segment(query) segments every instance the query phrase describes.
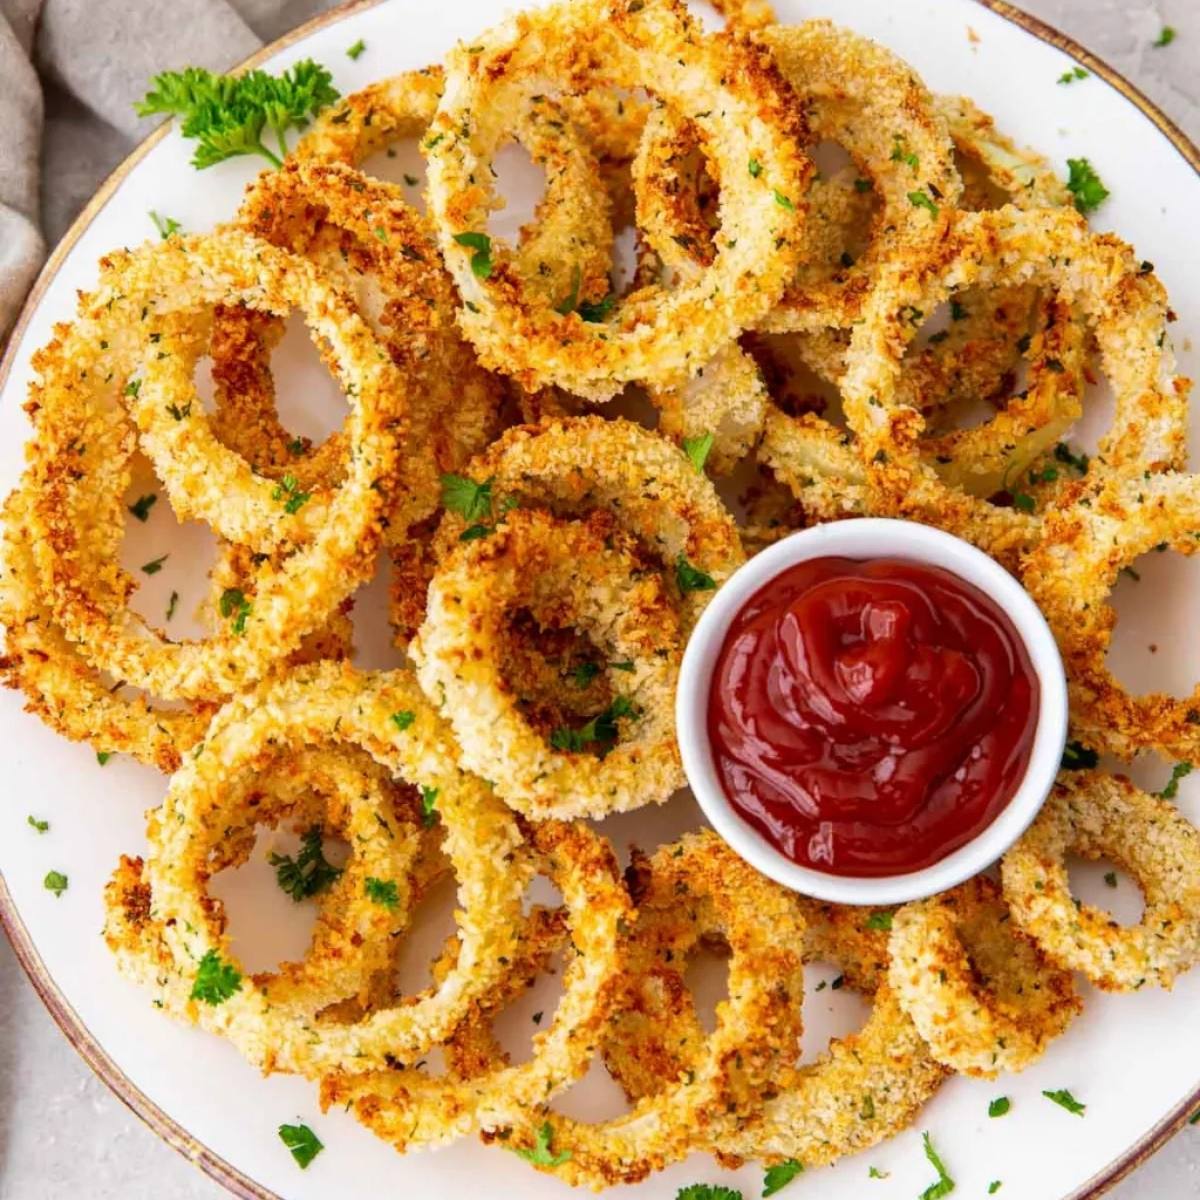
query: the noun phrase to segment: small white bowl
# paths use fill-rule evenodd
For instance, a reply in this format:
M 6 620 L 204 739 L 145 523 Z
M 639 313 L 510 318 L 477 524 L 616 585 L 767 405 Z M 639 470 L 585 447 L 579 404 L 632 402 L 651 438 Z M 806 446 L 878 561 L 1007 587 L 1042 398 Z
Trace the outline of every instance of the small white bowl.
M 696 624 L 683 658 L 676 701 L 677 732 L 685 771 L 698 802 L 713 827 L 732 848 L 761 872 L 795 891 L 822 900 L 863 906 L 901 903 L 945 891 L 989 867 L 1022 835 L 1039 811 L 1059 771 L 1068 725 L 1068 706 L 1064 671 L 1057 645 L 1039 609 L 1018 582 L 994 560 L 961 539 L 931 527 L 908 521 L 862 518 L 826 524 L 790 535 L 752 558 L 723 584 Z M 1006 807 L 973 839 L 930 867 L 901 875 L 873 878 L 834 875 L 800 865 L 788 858 L 736 812 L 726 795 L 713 763 L 708 734 L 707 711 L 712 674 L 730 624 L 749 599 L 770 580 L 797 563 L 829 555 L 855 559 L 900 558 L 941 567 L 979 588 L 1005 610 L 1026 648 L 1040 684 L 1039 710 L 1031 756 L 1022 783 Z

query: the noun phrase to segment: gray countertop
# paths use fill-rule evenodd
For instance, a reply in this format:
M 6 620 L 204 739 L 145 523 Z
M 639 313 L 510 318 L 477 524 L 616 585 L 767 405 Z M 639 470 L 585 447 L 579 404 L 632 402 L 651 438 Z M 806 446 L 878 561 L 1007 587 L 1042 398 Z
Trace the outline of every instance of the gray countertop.
M 88 1069 L 57 1030 L 17 964 L 6 939 L 0 937 L 0 1200 L 106 1200 L 218 1200 L 227 1194 L 165 1145 L 129 1112 Z M 1200 2 L 1196 0 L 1023 0 L 1023 7 L 1076 38 L 1137 84 L 1196 140 L 1200 141 Z M 1114 1200 L 1174 1200 L 1200 1196 L 1200 1129 L 1186 1130 L 1113 1193 Z M 1169 50 L 1154 50 L 1148 45 L 1165 23 L 1176 27 L 1180 36 Z

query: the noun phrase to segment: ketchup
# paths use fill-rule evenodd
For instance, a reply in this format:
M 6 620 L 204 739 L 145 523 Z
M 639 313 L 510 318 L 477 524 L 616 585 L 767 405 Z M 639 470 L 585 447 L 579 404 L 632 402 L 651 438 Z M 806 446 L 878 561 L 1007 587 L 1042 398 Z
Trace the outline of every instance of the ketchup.
M 912 872 L 940 861 L 991 823 L 1016 792 L 1028 765 L 1037 718 L 1039 685 L 1026 649 L 1005 612 L 982 591 L 944 569 L 901 559 L 854 560 L 829 556 L 795 565 L 761 588 L 734 617 L 719 656 L 708 701 L 708 729 L 714 762 L 726 794 L 739 814 L 793 861 L 831 874 L 876 877 Z

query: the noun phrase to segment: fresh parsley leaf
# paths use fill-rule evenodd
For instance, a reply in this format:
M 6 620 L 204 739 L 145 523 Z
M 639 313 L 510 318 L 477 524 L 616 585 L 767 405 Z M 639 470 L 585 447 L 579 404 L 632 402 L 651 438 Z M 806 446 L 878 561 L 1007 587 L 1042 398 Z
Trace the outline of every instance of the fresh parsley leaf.
M 436 800 L 440 789 L 436 787 L 429 787 L 422 785 L 420 789 L 422 805 L 422 820 L 425 827 L 431 827 L 437 820 Z
M 697 473 L 703 473 L 704 466 L 715 441 L 713 432 L 709 432 L 702 435 L 684 438 L 682 444 L 684 451 Z
M 913 206 L 926 209 L 935 219 L 939 214 L 939 207 L 930 195 L 925 190 L 919 190 L 908 193 L 908 199 Z
M 311 828 L 303 835 L 300 849 L 295 858 L 274 853 L 269 854 L 269 862 L 276 870 L 276 879 L 280 888 L 298 902 L 316 895 L 325 890 L 342 874 L 342 870 L 334 866 L 325 859 L 323 851 L 322 830 L 319 825 Z
M 884 1172 L 873 1166 L 870 1166 L 868 1173 L 869 1178 L 882 1180 L 890 1177 L 890 1172 Z
M 929 1133 L 925 1131 L 922 1135 L 925 1155 L 938 1174 L 938 1180 L 925 1190 L 922 1194 L 920 1200 L 938 1200 L 954 1191 L 956 1186 L 954 1181 L 949 1175 L 944 1163 L 933 1146 Z
M 164 241 L 181 230 L 182 226 L 174 218 L 161 216 L 152 209 L 147 213 Z
M 894 914 L 887 911 L 876 911 L 871 913 L 863 925 L 866 930 L 888 931 L 892 929 Z
M 350 47 L 346 51 L 347 57 L 356 61 L 366 49 L 366 44 L 364 40 L 360 38 Z
M 419 181 L 418 177 L 405 173 L 403 177 L 406 185 L 412 187 L 417 185 Z
M 459 536 L 459 540 L 463 542 L 467 542 L 480 539 L 489 536 L 495 532 L 495 527 L 487 524 L 475 524 L 465 529 Z
M 1042 1094 L 1048 1099 L 1074 1115 L 1084 1116 L 1086 1109 L 1086 1104 L 1081 1103 L 1075 1099 L 1069 1090 L 1064 1089 L 1044 1090 Z
M 1154 48 L 1162 48 L 1167 46 L 1174 42 L 1178 36 L 1177 31 L 1174 27 L 1168 25 L 1163 27 L 1159 35 L 1151 44 Z
M 1059 77 L 1057 82 L 1061 85 L 1069 85 L 1076 81 L 1088 78 L 1090 73 L 1082 67 L 1076 66 Z
M 202 68 L 188 68 L 180 72 L 165 72 L 154 77 L 149 91 L 134 107 L 139 116 L 166 114 L 180 117 L 182 135 L 198 143 L 191 162 L 199 170 L 240 155 L 259 155 L 277 167 L 288 152 L 285 134 L 289 129 L 302 127 L 316 113 L 339 97 L 329 70 L 306 58 L 277 77 L 258 69 L 236 76 L 215 74 Z M 267 147 L 263 139 L 265 132 L 273 133 L 279 153 Z
M 991 1118 L 1000 1118 L 1007 1114 L 1011 1108 L 1011 1102 L 1008 1097 L 1004 1096 L 993 1099 L 990 1103 L 988 1109 L 988 1116 Z
M 441 502 L 446 509 L 459 515 L 469 522 L 475 522 L 491 515 L 492 507 L 492 489 L 493 479 L 489 479 L 482 483 L 477 483 L 472 479 L 456 474 L 442 474 L 441 479 Z
M 43 882 L 44 888 L 54 893 L 56 898 L 60 898 L 62 894 L 68 887 L 68 876 L 55 870 L 51 870 L 46 875 Z
M 582 277 L 581 268 L 576 263 L 572 270 L 570 291 L 564 299 L 555 306 L 555 310 L 559 315 L 566 316 L 574 311 L 578 303 L 579 293 Z
M 894 137 L 894 144 L 890 157 L 890 161 L 897 162 L 903 162 L 915 172 L 919 169 L 919 156 L 905 148 L 905 139 L 897 133 Z
M 1096 767 L 1099 760 L 1099 755 L 1097 751 L 1085 746 L 1080 741 L 1070 741 L 1065 745 L 1060 766 L 1065 770 L 1084 770 Z
M 152 560 L 142 565 L 141 570 L 148 575 L 153 575 L 158 573 L 169 556 L 169 553 L 154 560 Z
M 1156 795 L 1166 799 L 1175 799 L 1178 793 L 1180 781 L 1193 771 L 1193 763 L 1186 761 L 1178 762 L 1173 768 L 1170 779 L 1167 783 Z
M 98 751 L 96 754 L 97 763 L 101 766 L 105 766 L 112 756 L 112 753 L 108 751 Z
M 767 1197 L 774 1195 L 782 1189 L 804 1170 L 803 1164 L 795 1159 L 789 1159 L 782 1162 L 768 1167 L 765 1172 L 762 1196 Z
M 989 1184 L 987 1194 L 992 1195 L 999 1191 L 1002 1185 L 1002 1181 L 998 1180 L 994 1180 Z
M 215 950 L 210 949 L 201 959 L 189 998 L 215 1006 L 222 1003 L 240 990 L 243 976 L 232 965 L 223 961 Z
M 1086 215 L 1094 211 L 1109 197 L 1110 193 L 1101 180 L 1087 158 L 1068 159 L 1069 176 L 1066 187 L 1075 198 L 1075 206 L 1080 213 Z
M 135 518 L 141 522 L 146 522 L 148 518 L 150 510 L 156 502 L 158 498 L 156 494 L 149 494 L 141 496 L 134 504 L 128 506 L 128 510 Z
M 487 234 L 476 232 L 464 232 L 454 235 L 454 241 L 459 244 L 474 251 L 471 260 L 471 268 L 474 275 L 481 280 L 486 280 L 491 276 L 494 266 L 491 254 L 491 239 Z
M 743 1200 L 742 1192 L 719 1185 L 703 1184 L 695 1184 L 681 1189 L 677 1192 L 676 1200 Z
M 50 827 L 50 823 L 45 820 L 36 819 L 31 815 L 27 815 L 27 822 L 34 830 L 40 834 L 46 833 Z
M 860 177 L 855 179 L 853 185 L 856 192 L 860 194 L 864 194 L 873 191 L 874 186 L 872 180 Z
M 1036 506 L 1036 502 L 1033 496 L 1029 494 L 1021 492 L 1015 492 L 1012 496 L 1012 501 L 1013 507 L 1022 512 L 1031 513 L 1035 511 Z
M 1118 878 L 1115 872 L 1111 871 L 1105 873 L 1104 878 L 1105 884 L 1109 887 L 1115 889 L 1118 885 Z
M 610 293 L 599 301 L 595 302 L 585 300 L 579 303 L 577 310 L 582 320 L 588 323 L 603 323 L 609 316 L 616 303 L 616 296 Z
M 588 687 L 593 680 L 600 674 L 601 668 L 599 664 L 588 661 L 584 661 L 577 664 L 570 672 L 570 676 L 576 687 L 582 690 Z
M 367 877 L 364 883 L 364 890 L 366 895 L 371 901 L 393 911 L 398 906 L 399 900 L 397 883 L 392 880 L 382 880 L 375 877 Z
M 760 162 L 756 158 L 751 158 L 748 163 L 748 169 L 749 175 L 753 178 L 758 178 L 762 172 L 762 167 Z
M 272 497 L 275 501 L 284 501 L 284 510 L 289 514 L 295 514 L 311 497 L 311 493 L 300 490 L 298 481 L 294 475 L 287 473 L 273 490 Z
M 293 1125 L 283 1124 L 278 1127 L 278 1135 L 301 1169 L 305 1169 L 324 1148 L 323 1144 L 306 1124 Z
M 1070 466 L 1081 475 L 1086 474 L 1089 466 L 1089 456 L 1085 454 L 1075 455 L 1066 443 L 1060 443 L 1055 446 L 1054 456 L 1056 460 Z
M 776 189 L 773 193 L 776 204 L 789 211 L 795 211 L 795 206 L 791 199 Z
M 582 752 L 595 745 L 599 746 L 602 754 L 619 738 L 618 720 L 637 718 L 641 713 L 627 697 L 617 696 L 606 709 L 580 728 L 558 727 L 551 732 L 549 743 L 553 749 L 571 752 Z
M 390 718 L 396 727 L 398 731 L 402 732 L 408 729 L 415 721 L 415 713 L 411 710 L 402 710 L 391 714 Z
M 247 618 L 252 610 L 252 605 L 247 599 L 241 589 L 235 588 L 228 588 L 223 591 L 219 601 L 219 610 L 222 617 L 232 619 L 231 630 L 236 634 L 244 634 Z
M 534 1165 L 552 1167 L 560 1165 L 571 1158 L 571 1150 L 566 1150 L 556 1153 L 552 1150 L 553 1130 L 549 1121 L 543 1123 L 536 1133 L 534 1148 L 515 1148 L 515 1153 Z
M 681 551 L 676 560 L 676 582 L 681 592 L 686 594 L 691 592 L 715 590 L 717 585 L 714 579 L 708 574 L 692 565 Z

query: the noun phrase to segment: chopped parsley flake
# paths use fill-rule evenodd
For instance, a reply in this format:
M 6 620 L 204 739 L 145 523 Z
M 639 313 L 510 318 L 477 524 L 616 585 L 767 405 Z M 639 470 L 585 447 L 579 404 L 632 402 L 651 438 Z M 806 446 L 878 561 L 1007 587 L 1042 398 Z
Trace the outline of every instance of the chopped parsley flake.
M 1101 180 L 1087 158 L 1068 159 L 1069 176 L 1066 186 L 1075 198 L 1075 206 L 1080 213 L 1086 215 L 1094 211 L 1109 197 L 1110 193 Z
M 491 254 L 491 239 L 487 234 L 476 232 L 465 232 L 454 235 L 454 242 L 474 251 L 471 260 L 471 268 L 474 275 L 481 280 L 487 280 L 491 276 L 494 266 Z
M 151 209 L 148 215 L 158 231 L 162 239 L 166 240 L 182 228 L 179 222 L 170 217 L 163 217 Z
M 551 732 L 549 743 L 553 749 L 569 752 L 583 752 L 594 746 L 603 754 L 619 737 L 619 727 L 617 723 L 620 719 L 633 719 L 640 716 L 640 711 L 627 697 L 617 696 L 607 708 L 578 729 L 559 727 Z
M 295 514 L 311 497 L 311 493 L 300 490 L 298 481 L 294 475 L 287 473 L 273 490 L 272 497 L 275 501 L 284 501 L 284 510 L 289 514 Z
M 1168 25 L 1163 27 L 1157 38 L 1151 43 L 1154 48 L 1162 48 L 1167 46 L 1174 42 L 1178 36 L 1177 31 L 1174 27 Z
M 441 501 L 446 509 L 459 515 L 469 522 L 474 522 L 491 515 L 492 507 L 492 478 L 478 484 L 472 479 L 457 474 L 442 474 L 441 479 Z
M 161 556 L 142 565 L 141 569 L 144 574 L 153 575 L 158 573 L 169 556 L 169 553 Z
M 515 1153 L 536 1166 L 555 1167 L 571 1159 L 571 1150 L 565 1150 L 555 1153 L 552 1148 L 553 1128 L 549 1122 L 544 1122 L 537 1131 L 533 1148 L 515 1148 Z
M 714 443 L 714 436 L 712 431 L 695 437 L 684 437 L 682 444 L 684 451 L 697 473 L 702 473 L 707 459 Z
M 710 575 L 691 564 L 682 552 L 678 556 L 676 562 L 676 582 L 681 592 L 686 594 L 691 592 L 715 590 L 717 585 L 714 579 Z
M 893 913 L 886 911 L 877 911 L 871 913 L 864 924 L 864 928 L 868 930 L 881 931 L 890 931 L 893 924 Z
M 925 1132 L 922 1136 L 925 1156 L 930 1163 L 938 1173 L 938 1180 L 927 1188 L 921 1195 L 920 1200 L 938 1200 L 954 1191 L 956 1186 L 954 1181 L 949 1175 L 944 1163 L 933 1146 L 929 1133 Z
M 149 494 L 141 496 L 134 504 L 128 506 L 128 510 L 135 518 L 141 522 L 146 522 L 148 518 L 150 510 L 156 502 L 158 498 L 156 494 Z
M 795 1159 L 789 1159 L 768 1167 L 765 1172 L 762 1195 L 765 1198 L 773 1195 L 780 1191 L 804 1170 L 803 1164 Z
M 232 965 L 223 961 L 215 950 L 210 949 L 201 959 L 189 998 L 215 1006 L 222 1003 L 240 990 L 243 976 Z
M 439 787 L 429 787 L 422 785 L 420 789 L 422 805 L 422 820 L 425 827 L 431 827 L 437 820 L 436 801 L 439 794 Z
M 246 621 L 252 610 L 252 605 L 247 599 L 241 589 L 235 588 L 227 588 L 222 593 L 219 603 L 219 610 L 222 617 L 228 619 L 232 619 L 231 629 L 233 633 L 241 635 L 245 631 Z
M 1054 455 L 1056 460 L 1070 466 L 1081 475 L 1086 474 L 1089 466 L 1089 456 L 1085 454 L 1074 454 L 1066 443 L 1059 442 L 1055 448 Z
M 415 713 L 411 710 L 402 710 L 391 714 L 390 719 L 396 727 L 398 731 L 402 732 L 408 729 L 415 721 Z
M 50 827 L 50 823 L 45 820 L 36 819 L 31 815 L 27 815 L 27 824 L 40 834 L 46 833 Z
M 112 756 L 112 753 L 108 751 L 98 751 L 96 754 L 97 763 L 101 766 L 105 766 Z
M 278 1134 L 285 1147 L 289 1150 L 300 1168 L 305 1169 L 324 1148 L 323 1144 L 306 1124 L 293 1125 L 281 1124 L 278 1130 Z
M 361 38 L 346 50 L 347 57 L 356 61 L 366 49 L 366 42 Z
M 1061 85 L 1069 85 L 1076 81 L 1088 78 L 1090 73 L 1082 67 L 1076 66 L 1059 77 L 1057 82 Z
M 1178 793 L 1180 781 L 1193 771 L 1192 762 L 1183 761 L 1176 764 L 1173 768 L 1169 781 L 1156 795 L 1166 799 L 1175 799 Z
M 868 1173 L 868 1177 L 872 1179 L 877 1179 L 882 1180 L 890 1177 L 890 1172 L 884 1172 L 873 1166 L 870 1166 Z
M 935 218 L 939 215 L 939 207 L 928 193 L 923 190 L 919 190 L 908 193 L 908 199 L 913 206 L 924 208 Z
M 68 876 L 55 870 L 51 870 L 46 875 L 43 882 L 44 888 L 54 893 L 56 898 L 60 898 L 62 894 L 68 887 Z
M 179 592 L 172 590 L 166 610 L 165 619 L 170 621 L 175 613 L 179 598 Z
M 1044 1090 L 1042 1094 L 1048 1099 L 1074 1115 L 1083 1116 L 1086 1110 L 1086 1104 L 1081 1103 L 1075 1099 L 1069 1090 L 1064 1089 Z
M 1085 746 L 1080 741 L 1069 741 L 1064 748 L 1060 767 L 1065 770 L 1082 770 L 1096 767 L 1099 760 L 1099 755 L 1097 751 Z
M 1107 886 L 1111 888 L 1116 888 L 1118 885 L 1118 879 L 1116 873 L 1111 871 L 1105 873 L 1104 880 Z
M 582 320 L 588 323 L 602 323 L 607 319 L 616 303 L 616 297 L 610 293 L 597 302 L 583 301 L 579 303 L 577 311 Z
M 371 901 L 393 911 L 398 906 L 399 900 L 397 883 L 392 880 L 384 880 L 374 877 L 367 877 L 364 883 L 364 890 L 366 895 Z
M 1002 1181 L 998 1180 L 994 1180 L 989 1185 L 987 1195 L 994 1195 L 1002 1186 Z
M 762 168 L 761 164 L 757 159 L 751 158 L 748 163 L 748 172 L 752 178 L 758 178 L 762 172 Z
M 298 902 L 323 892 L 342 874 L 342 870 L 334 866 L 325 859 L 323 851 L 322 830 L 319 825 L 311 828 L 303 835 L 300 849 L 295 858 L 275 853 L 269 854 L 269 862 L 276 870 L 276 879 L 280 888 Z
M 1002 1117 L 1010 1111 L 1011 1107 L 1011 1102 L 1008 1097 L 1003 1096 L 992 1100 L 989 1105 L 988 1110 L 988 1116 L 991 1118 L 997 1118 Z
M 598 663 L 584 661 L 577 664 L 570 672 L 570 676 L 576 687 L 582 690 L 588 687 L 593 680 L 601 673 L 601 667 Z

